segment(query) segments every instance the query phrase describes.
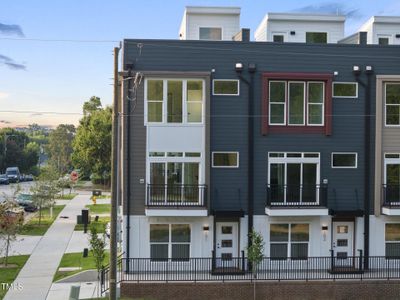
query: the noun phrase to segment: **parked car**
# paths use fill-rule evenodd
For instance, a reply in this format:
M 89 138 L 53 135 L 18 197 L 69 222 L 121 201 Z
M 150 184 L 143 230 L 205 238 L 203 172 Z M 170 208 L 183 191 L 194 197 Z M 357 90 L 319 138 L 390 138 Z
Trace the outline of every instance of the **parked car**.
M 18 167 L 8 167 L 6 170 L 6 174 L 8 178 L 10 183 L 17 183 L 21 180 L 20 179 L 21 174 Z
M 7 185 L 9 184 L 9 180 L 6 174 L 0 174 L 0 184 L 4 184 Z
M 33 204 L 29 204 L 25 206 L 24 207 L 24 211 L 27 212 L 36 212 L 38 209 L 38 207 Z
M 33 205 L 32 196 L 31 194 L 21 193 L 17 195 L 15 200 L 20 206 L 24 206 Z
M 25 175 L 25 180 L 28 181 L 33 181 L 34 179 L 32 174 L 27 174 L 29 175 Z

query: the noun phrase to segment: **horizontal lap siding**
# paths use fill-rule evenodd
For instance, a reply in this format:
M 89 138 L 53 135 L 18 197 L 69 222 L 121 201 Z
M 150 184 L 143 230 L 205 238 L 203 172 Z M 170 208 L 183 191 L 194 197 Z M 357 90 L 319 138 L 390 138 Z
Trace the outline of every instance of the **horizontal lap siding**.
M 214 78 L 236 79 L 237 75 L 234 69 L 235 62 L 242 62 L 246 67 L 249 62 L 257 64 L 257 72 L 255 76 L 255 104 L 254 131 L 255 145 L 254 162 L 255 214 L 264 214 L 267 177 L 267 152 L 275 151 L 321 152 L 321 181 L 326 177 L 329 181 L 329 192 L 330 208 L 343 210 L 361 208 L 364 200 L 364 100 L 365 93 L 363 87 L 359 86 L 359 99 L 343 99 L 333 98 L 333 129 L 331 137 L 320 134 L 275 134 L 261 135 L 261 72 L 313 72 L 328 73 L 339 72 L 339 76 L 334 76 L 333 81 L 354 81 L 352 70 L 353 65 L 359 65 L 363 70 L 366 65 L 372 65 L 377 74 L 400 74 L 400 52 L 398 47 L 386 47 L 355 45 L 316 45 L 227 42 L 131 40 L 126 42 L 125 61 L 135 63 L 135 69 L 150 71 L 210 71 L 215 68 Z M 242 82 L 239 97 L 230 97 L 211 96 L 211 151 L 240 151 L 240 167 L 236 169 L 211 169 L 210 198 L 215 208 L 234 209 L 247 207 L 247 86 Z M 358 169 L 331 169 L 331 151 L 350 151 L 358 153 Z M 374 137 L 372 136 L 371 168 L 373 173 L 374 146 Z M 373 104 L 372 115 L 375 112 L 375 86 L 371 92 Z M 140 56 L 136 42 L 144 43 Z M 375 132 L 375 120 L 372 116 L 371 133 Z M 248 73 L 245 69 L 243 76 L 248 77 Z M 360 77 L 365 82 L 365 74 Z M 370 189 L 374 185 L 371 180 Z

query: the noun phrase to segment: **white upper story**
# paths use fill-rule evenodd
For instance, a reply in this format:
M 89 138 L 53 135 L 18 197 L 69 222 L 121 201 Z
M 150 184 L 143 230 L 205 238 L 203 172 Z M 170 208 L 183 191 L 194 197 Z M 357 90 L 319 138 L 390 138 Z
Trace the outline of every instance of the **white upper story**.
M 367 32 L 367 44 L 378 44 L 385 45 L 389 44 L 400 45 L 400 16 L 372 16 L 366 23 L 362 25 L 359 31 Z
M 344 30 L 345 16 L 341 15 L 306 14 L 294 13 L 267 13 L 258 27 L 255 32 L 255 40 L 258 41 L 278 42 L 317 43 L 336 43 L 344 37 Z
M 240 13 L 241 9 L 238 7 L 205 7 L 187 6 L 185 9 L 179 32 L 179 36 L 181 40 L 231 40 L 234 35 L 240 31 Z

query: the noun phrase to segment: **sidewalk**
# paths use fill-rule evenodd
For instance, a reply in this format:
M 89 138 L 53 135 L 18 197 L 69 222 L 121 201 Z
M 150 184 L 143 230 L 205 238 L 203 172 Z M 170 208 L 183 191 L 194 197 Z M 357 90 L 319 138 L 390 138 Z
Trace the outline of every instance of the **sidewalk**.
M 52 284 L 54 274 L 69 243 L 75 227 L 76 217 L 84 207 L 87 201 L 85 201 L 89 196 L 88 194 L 82 195 L 80 194 L 70 201 L 61 212 L 59 216 L 38 243 L 26 264 L 22 269 L 14 282 L 15 284 L 19 284 L 24 288 L 21 290 L 15 289 L 8 292 L 4 299 L 7 300 L 45 300 Z M 64 216 L 69 218 L 60 218 L 60 216 Z

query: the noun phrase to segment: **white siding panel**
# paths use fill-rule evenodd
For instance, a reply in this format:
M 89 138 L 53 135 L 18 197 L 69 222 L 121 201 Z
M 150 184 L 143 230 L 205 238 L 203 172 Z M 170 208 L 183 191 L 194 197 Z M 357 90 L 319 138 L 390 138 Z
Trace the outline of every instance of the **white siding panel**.
M 199 15 L 189 14 L 187 20 L 187 27 L 188 31 L 186 35 L 186 39 L 191 40 L 199 40 L 199 27 L 218 27 L 222 28 L 222 40 L 231 40 L 234 35 L 240 31 L 240 15 L 226 15 L 222 14 L 204 15 Z

